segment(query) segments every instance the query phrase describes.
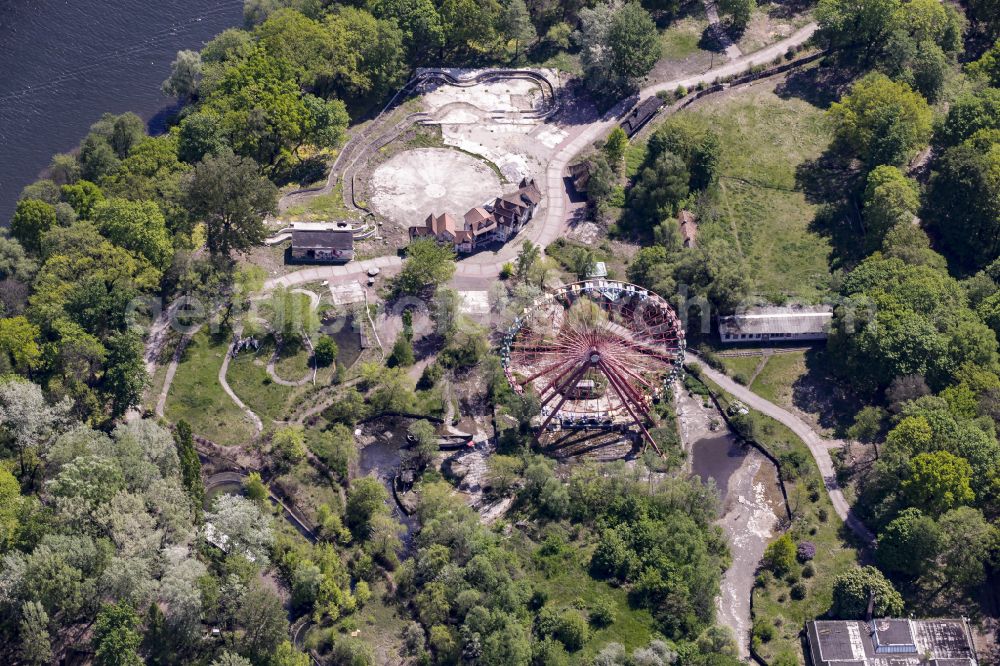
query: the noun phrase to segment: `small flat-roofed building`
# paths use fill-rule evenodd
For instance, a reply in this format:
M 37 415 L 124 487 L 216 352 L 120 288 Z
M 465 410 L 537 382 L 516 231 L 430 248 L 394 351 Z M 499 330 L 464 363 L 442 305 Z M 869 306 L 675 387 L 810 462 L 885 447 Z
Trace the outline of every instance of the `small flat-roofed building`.
M 788 307 L 766 306 L 747 309 L 734 315 L 719 318 L 719 332 L 721 342 L 726 343 L 817 341 L 826 339 L 832 318 L 832 308 L 825 306 L 794 306 Z
M 978 666 L 969 626 L 964 619 L 941 619 L 921 620 L 899 619 L 879 619 L 868 622 L 859 621 L 821 620 L 807 622 L 806 627 L 810 661 L 815 666 Z
M 298 222 L 292 224 L 291 235 L 291 258 L 297 262 L 340 263 L 351 261 L 354 256 L 354 230 L 349 224 L 340 222 L 328 223 L 308 223 Z

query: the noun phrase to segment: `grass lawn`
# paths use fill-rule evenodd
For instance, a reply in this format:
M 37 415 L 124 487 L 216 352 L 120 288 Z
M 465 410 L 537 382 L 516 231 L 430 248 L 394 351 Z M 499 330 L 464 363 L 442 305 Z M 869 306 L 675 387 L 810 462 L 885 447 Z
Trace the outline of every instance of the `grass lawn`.
M 609 626 L 601 629 L 591 627 L 588 640 L 580 650 L 570 655 L 570 664 L 588 665 L 592 663 L 595 655 L 609 642 L 615 641 L 624 645 L 627 651 L 646 646 L 657 634 L 655 621 L 647 610 L 638 610 L 630 607 L 626 591 L 591 577 L 588 571 L 589 561 L 596 542 L 586 531 L 581 541 L 569 541 L 560 554 L 546 557 L 544 562 L 530 571 L 529 577 L 531 584 L 547 593 L 548 599 L 546 606 L 558 609 L 572 607 L 580 609 L 586 617 L 587 609 L 601 598 L 609 599 L 615 607 L 615 621 Z M 540 546 L 516 529 L 505 546 L 531 560 Z
M 344 203 L 342 183 L 337 183 L 331 192 L 315 196 L 308 199 L 302 204 L 291 207 L 283 214 L 282 219 L 293 220 L 318 220 L 325 221 L 333 219 L 354 219 L 354 212 L 346 207 Z
M 706 16 L 702 13 L 696 16 L 689 16 L 675 21 L 667 28 L 660 33 L 661 53 L 661 58 L 669 60 L 682 60 L 700 53 L 709 53 L 699 46 L 703 34 L 709 23 Z
M 765 295 L 792 295 L 807 299 L 819 297 L 829 290 L 831 242 L 809 228 L 818 207 L 807 202 L 804 193 L 796 187 L 796 168 L 804 162 L 818 157 L 831 141 L 831 132 L 822 110 L 798 98 L 783 99 L 774 93 L 772 83 L 711 97 L 684 112 L 701 119 L 720 135 L 722 150 L 718 184 L 708 192 L 699 208 L 700 218 L 699 239 L 719 234 L 732 238 L 743 255 L 756 292 Z
M 750 387 L 752 391 L 771 402 L 788 407 L 792 406 L 792 393 L 794 383 L 807 372 L 805 360 L 805 350 L 795 352 L 775 354 L 769 357 L 766 364 Z
M 203 328 L 192 339 L 186 348 L 173 381 L 166 404 L 165 417 L 175 423 L 182 419 L 190 423 L 195 433 L 223 445 L 234 445 L 242 443 L 253 437 L 254 429 L 251 422 L 222 389 L 218 381 L 218 373 L 230 343 L 228 332 L 215 337 Z
M 742 380 L 748 380 L 753 374 L 760 362 L 762 356 L 729 357 L 719 356 L 718 359 L 724 365 L 726 374 L 734 378 L 741 377 L 736 380 L 743 384 Z
M 825 614 L 831 606 L 833 581 L 841 573 L 856 565 L 858 561 L 858 551 L 848 539 L 850 533 L 836 514 L 823 486 L 819 471 L 805 444 L 790 430 L 775 420 L 752 411 L 757 440 L 781 460 L 793 455 L 800 463 L 795 478 L 788 478 L 789 464 L 783 464 L 786 476 L 785 484 L 794 518 L 790 530 L 795 542 L 810 541 L 816 546 L 816 555 L 811 564 L 814 575 L 804 575 L 807 566 L 798 567 L 782 579 L 777 580 L 768 573 L 760 576 L 753 593 L 753 615 L 756 650 L 768 663 L 781 653 L 795 654 L 801 663 L 805 663 L 798 635 L 806 621 Z M 802 599 L 793 599 L 791 592 L 792 585 L 802 582 L 806 592 Z M 731 398 L 716 385 L 706 380 L 712 390 L 718 394 L 724 408 Z M 769 640 L 761 640 L 757 634 L 773 634 Z
M 383 579 L 380 578 L 371 583 L 371 597 L 363 607 L 350 616 L 335 623 L 333 627 L 312 630 L 305 641 L 309 647 L 322 649 L 356 630 L 360 633 L 355 637 L 373 647 L 376 664 L 391 664 L 400 663 L 399 656 L 403 649 L 402 630 L 409 619 L 400 615 Z

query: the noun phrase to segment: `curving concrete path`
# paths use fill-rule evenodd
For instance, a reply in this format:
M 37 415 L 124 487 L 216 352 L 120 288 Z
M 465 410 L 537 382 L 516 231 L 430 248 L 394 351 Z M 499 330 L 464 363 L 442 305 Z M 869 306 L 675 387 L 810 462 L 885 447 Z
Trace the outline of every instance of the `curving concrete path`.
M 699 361 L 703 374 L 727 392 L 745 403 L 749 407 L 778 421 L 790 429 L 805 443 L 817 464 L 824 481 L 825 486 L 836 513 L 855 534 L 868 546 L 874 546 L 875 536 L 856 515 L 848 503 L 838 482 L 830 453 L 830 449 L 838 449 L 844 446 L 845 441 L 837 439 L 823 439 L 800 417 L 754 393 L 722 373 L 705 364 L 697 355 L 689 351 L 689 356 Z

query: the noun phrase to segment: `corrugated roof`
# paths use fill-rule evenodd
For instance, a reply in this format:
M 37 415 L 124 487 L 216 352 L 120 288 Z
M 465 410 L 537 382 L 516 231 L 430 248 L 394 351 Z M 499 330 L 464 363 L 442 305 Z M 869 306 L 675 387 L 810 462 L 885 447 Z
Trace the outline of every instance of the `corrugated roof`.
M 832 318 L 832 309 L 820 306 L 813 308 L 782 308 L 776 307 L 751 309 L 735 315 L 720 318 L 719 323 L 720 333 L 739 334 L 763 334 L 771 335 L 779 333 L 804 334 L 817 334 L 827 332 Z

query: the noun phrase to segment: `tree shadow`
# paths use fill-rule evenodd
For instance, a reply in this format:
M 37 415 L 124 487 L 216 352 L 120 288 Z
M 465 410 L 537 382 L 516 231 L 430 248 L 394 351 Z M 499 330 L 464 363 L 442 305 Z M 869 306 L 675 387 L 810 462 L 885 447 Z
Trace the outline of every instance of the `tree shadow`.
M 301 187 L 324 180 L 327 176 L 329 168 L 326 158 L 320 155 L 315 155 L 298 161 L 293 164 L 289 164 L 276 175 L 275 181 L 280 186 L 294 183 Z
M 767 11 L 769 17 L 777 19 L 790 19 L 799 15 L 816 4 L 813 0 L 786 0 L 778 2 L 770 2 Z
M 822 347 L 808 349 L 804 358 L 807 371 L 792 383 L 792 401 L 796 408 L 815 417 L 822 428 L 831 430 L 839 437 L 844 437 L 853 420 L 854 414 L 866 404 L 846 385 L 836 379 L 832 374 L 826 349 Z
M 703 50 L 717 53 L 721 53 L 725 51 L 727 39 L 723 28 L 719 25 L 713 25 L 709 24 L 703 31 L 698 43 L 698 48 Z
M 819 108 L 826 109 L 841 97 L 845 89 L 854 79 L 853 74 L 842 68 L 822 65 L 818 67 L 811 67 L 791 72 L 775 88 L 775 93 L 782 99 L 798 98 Z
M 831 260 L 831 269 L 848 268 L 865 257 L 865 248 L 859 203 L 864 185 L 864 167 L 844 151 L 835 142 L 816 159 L 805 161 L 796 167 L 796 187 L 805 193 L 807 202 L 820 206 L 809 226 L 811 231 L 829 240 L 833 249 Z

